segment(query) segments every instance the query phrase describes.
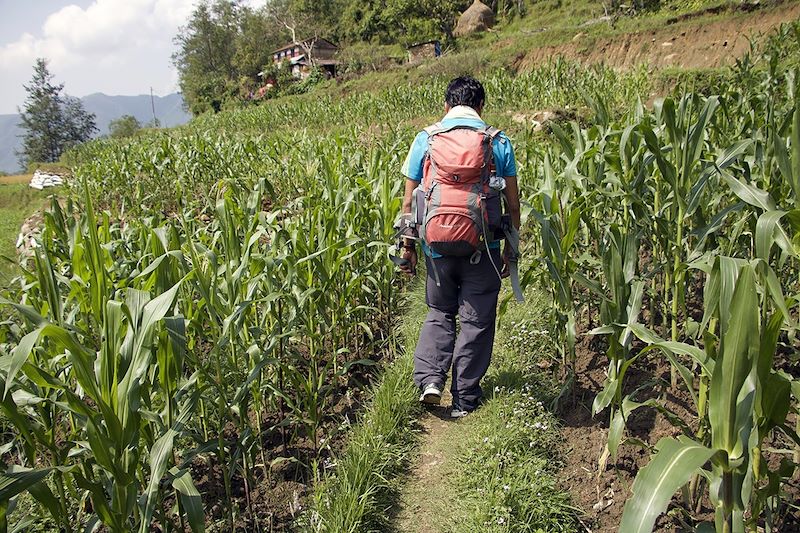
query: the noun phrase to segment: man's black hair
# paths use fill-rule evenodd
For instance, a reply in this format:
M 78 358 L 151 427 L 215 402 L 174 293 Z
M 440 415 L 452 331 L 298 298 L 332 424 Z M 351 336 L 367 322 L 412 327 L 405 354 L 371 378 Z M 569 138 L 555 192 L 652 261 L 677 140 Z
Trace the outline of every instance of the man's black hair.
M 445 96 L 445 100 L 450 107 L 454 107 L 460 105 L 468 106 L 476 110 L 482 107 L 485 102 L 485 90 L 481 83 L 477 80 L 469 76 L 463 76 L 453 79 L 448 85 Z

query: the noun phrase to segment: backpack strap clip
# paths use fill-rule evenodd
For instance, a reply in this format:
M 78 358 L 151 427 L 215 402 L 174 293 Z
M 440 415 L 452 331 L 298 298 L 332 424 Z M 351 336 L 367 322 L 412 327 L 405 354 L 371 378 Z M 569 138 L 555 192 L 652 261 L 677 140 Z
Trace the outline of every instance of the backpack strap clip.
M 488 136 L 493 140 L 499 136 L 502 132 L 501 130 L 493 126 L 487 125 L 484 130 L 484 133 Z

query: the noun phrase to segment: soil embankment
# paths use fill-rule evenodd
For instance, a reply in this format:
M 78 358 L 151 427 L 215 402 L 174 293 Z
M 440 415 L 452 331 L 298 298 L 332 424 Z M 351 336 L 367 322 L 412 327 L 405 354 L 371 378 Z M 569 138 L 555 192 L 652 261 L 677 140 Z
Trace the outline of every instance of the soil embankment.
M 656 68 L 674 67 L 685 68 L 712 68 L 731 64 L 750 50 L 750 39 L 760 37 L 785 23 L 800 18 L 800 3 L 789 2 L 770 8 L 758 9 L 745 13 L 737 13 L 729 17 L 706 20 L 702 18 L 680 20 L 657 29 L 611 36 L 596 37 L 578 29 L 569 43 L 533 49 L 517 60 L 517 67 L 522 70 L 532 67 L 553 57 L 560 56 L 590 64 L 601 63 L 618 68 L 628 68 L 643 64 Z

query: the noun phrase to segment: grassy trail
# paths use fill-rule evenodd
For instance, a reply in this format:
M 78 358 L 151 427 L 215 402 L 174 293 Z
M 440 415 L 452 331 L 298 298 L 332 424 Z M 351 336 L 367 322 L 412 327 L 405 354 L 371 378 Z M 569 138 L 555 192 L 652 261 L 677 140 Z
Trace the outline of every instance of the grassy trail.
M 556 488 L 555 478 L 558 471 L 558 431 L 556 418 L 546 407 L 558 392 L 558 386 L 537 367 L 537 362 L 552 356 L 553 349 L 544 311 L 544 296 L 537 292 L 531 292 L 525 305 L 511 305 L 498 329 L 492 365 L 483 384 L 486 401 L 478 411 L 461 420 L 449 420 L 449 393 L 445 393 L 441 407 L 423 412 L 418 420 L 419 437 L 415 455 L 409 460 L 410 467 L 398 498 L 400 506 L 392 529 L 398 533 L 418 533 L 433 531 L 461 533 L 480 531 L 501 532 L 576 531 L 575 510 L 570 507 L 568 496 Z M 417 290 L 411 297 L 408 331 L 417 331 L 425 313 L 423 291 Z M 407 352 L 412 351 L 416 336 L 407 336 Z
M 401 507 L 397 519 L 396 531 L 406 533 L 421 533 L 438 530 L 441 517 L 451 512 L 450 504 L 454 499 L 454 488 L 447 482 L 452 478 L 453 458 L 449 444 L 459 436 L 460 423 L 447 420 L 449 413 L 447 407 L 452 399 L 449 391 L 444 393 L 442 406 L 427 411 L 420 416 L 419 422 L 421 433 L 418 452 L 400 500 Z

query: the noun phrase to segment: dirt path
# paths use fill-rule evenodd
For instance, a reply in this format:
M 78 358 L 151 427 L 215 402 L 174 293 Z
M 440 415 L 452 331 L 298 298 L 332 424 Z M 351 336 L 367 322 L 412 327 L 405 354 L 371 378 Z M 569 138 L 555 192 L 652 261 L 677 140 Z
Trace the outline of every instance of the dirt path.
M 451 514 L 447 509 L 447 503 L 453 500 L 453 488 L 448 482 L 453 467 L 450 444 L 456 441 L 468 420 L 454 421 L 449 418 L 450 393 L 445 391 L 440 407 L 430 409 L 419 420 L 422 436 L 417 458 L 404 487 L 400 503 L 401 507 L 395 522 L 397 533 L 427 533 L 433 531 L 442 531 L 442 518 Z

